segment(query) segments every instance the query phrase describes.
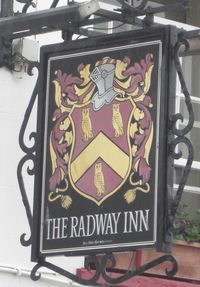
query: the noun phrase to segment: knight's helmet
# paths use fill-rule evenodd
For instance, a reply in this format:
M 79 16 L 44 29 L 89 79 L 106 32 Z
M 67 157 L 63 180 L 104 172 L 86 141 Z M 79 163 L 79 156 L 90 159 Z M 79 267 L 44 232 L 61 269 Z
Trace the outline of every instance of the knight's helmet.
M 103 95 L 108 89 L 112 88 L 113 84 L 115 68 L 115 62 L 113 59 L 109 58 L 103 58 L 103 60 L 98 62 L 97 62 L 96 66 L 92 72 L 90 76 L 91 80 L 97 85 L 98 89 L 99 95 Z
M 110 103 L 114 98 L 117 94 L 113 89 L 113 83 L 115 71 L 115 60 L 108 57 L 107 57 L 100 60 L 102 61 L 97 62 L 96 66 L 90 75 L 91 80 L 95 83 L 98 89 L 98 91 L 94 96 L 92 100 L 92 101 L 94 105 L 94 109 L 97 110 L 101 108 L 105 103 Z

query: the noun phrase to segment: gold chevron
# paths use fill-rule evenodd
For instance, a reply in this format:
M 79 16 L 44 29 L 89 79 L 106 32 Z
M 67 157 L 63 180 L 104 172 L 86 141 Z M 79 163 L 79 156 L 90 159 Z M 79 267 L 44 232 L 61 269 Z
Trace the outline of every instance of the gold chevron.
M 99 157 L 105 161 L 121 178 L 125 178 L 129 169 L 130 161 L 131 160 L 128 155 L 117 146 L 108 138 L 101 132 L 97 136 L 82 152 L 71 164 L 70 168 L 71 172 L 71 178 L 75 184 L 80 178 L 94 163 Z

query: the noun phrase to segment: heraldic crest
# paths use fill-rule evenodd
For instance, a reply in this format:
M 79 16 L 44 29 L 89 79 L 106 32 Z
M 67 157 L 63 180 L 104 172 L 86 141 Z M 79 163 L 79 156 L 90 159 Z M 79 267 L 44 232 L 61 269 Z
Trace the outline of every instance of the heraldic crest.
M 148 93 L 151 86 L 151 77 L 154 66 L 152 54 L 148 53 L 139 62 L 131 63 L 130 58 L 126 56 L 121 60 L 108 57 L 100 58 L 95 64 L 81 64 L 77 66 L 77 74 L 73 75 L 60 70 L 56 70 L 53 82 L 56 108 L 52 118 L 53 124 L 49 139 L 49 151 L 52 167 L 49 182 L 49 189 L 48 200 L 52 202 L 60 200 L 62 208 L 69 208 L 73 201 L 73 196 L 67 192 L 72 189 L 80 195 L 99 206 L 107 199 L 117 192 L 128 182 L 129 188 L 124 189 L 122 198 L 129 204 L 134 202 L 137 192 L 149 193 L 150 189 L 149 181 L 151 172 L 149 158 L 153 141 L 154 129 L 150 111 L 153 106 L 151 97 Z

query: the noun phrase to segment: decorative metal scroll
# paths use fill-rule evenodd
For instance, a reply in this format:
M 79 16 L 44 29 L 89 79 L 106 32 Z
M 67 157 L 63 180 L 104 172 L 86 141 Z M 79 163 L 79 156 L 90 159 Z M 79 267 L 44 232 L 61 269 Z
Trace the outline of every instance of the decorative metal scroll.
M 25 133 L 30 117 L 32 110 L 38 94 L 38 79 L 37 79 L 31 98 L 24 117 L 19 136 L 19 143 L 22 150 L 25 154 L 23 158 L 20 161 L 18 165 L 17 172 L 18 181 L 21 193 L 23 203 L 25 208 L 28 221 L 30 229 L 30 236 L 27 240 L 26 237 L 26 233 L 22 233 L 20 240 L 22 245 L 25 246 L 29 246 L 31 243 L 32 220 L 32 215 L 30 206 L 27 195 L 23 177 L 22 172 L 23 168 L 26 163 L 29 163 L 27 170 L 27 174 L 31 176 L 35 174 L 34 166 L 35 168 L 35 162 L 36 140 L 36 134 L 35 132 L 31 132 L 28 139 L 33 141 L 32 147 L 28 147 L 25 142 Z M 28 69 L 28 74 L 32 76 L 32 70 L 34 67 L 39 68 L 39 64 L 35 62 L 33 62 L 29 64 Z M 29 166 L 32 161 L 32 167 Z
M 4 64 L 8 69 L 13 70 L 14 68 L 14 61 L 12 53 L 12 40 L 8 39 L 4 37 L 2 37 L 2 44 L 3 60 Z M 3 63 L 0 63 L 0 67 L 1 65 Z
M 28 9 L 31 7 L 36 8 L 37 4 L 35 2 L 37 1 L 29 0 L 15 0 L 18 2 L 25 5 L 23 6 L 22 11 L 21 13 L 27 13 Z M 50 8 L 56 8 L 60 0 L 53 0 L 51 5 Z M 67 0 L 67 4 L 70 5 L 72 2 L 72 5 L 74 1 Z
M 186 84 L 183 74 L 179 57 L 179 51 L 182 45 L 186 50 L 189 49 L 189 44 L 187 40 L 182 39 L 181 41 L 177 42 L 174 52 L 175 52 L 174 57 L 174 61 L 176 69 L 180 82 L 183 94 L 184 94 L 186 107 L 187 107 L 189 118 L 187 125 L 182 129 L 177 129 L 177 121 L 183 121 L 183 115 L 179 113 L 172 116 L 171 121 L 171 131 L 174 137 L 170 144 L 170 156 L 175 160 L 179 159 L 183 156 L 181 151 L 177 152 L 177 146 L 182 143 L 187 147 L 188 151 L 188 156 L 181 180 L 174 199 L 171 205 L 170 211 L 169 222 L 169 228 L 171 232 L 176 232 L 173 227 L 176 212 L 180 202 L 181 198 L 188 176 L 190 172 L 193 160 L 193 147 L 191 141 L 185 135 L 192 129 L 194 121 L 194 114 L 191 101 L 191 98 L 188 90 Z
M 117 10 L 121 11 L 125 16 L 125 14 L 130 15 L 135 18 L 138 16 L 142 16 L 143 15 L 145 16 L 143 20 L 141 22 L 144 27 L 146 26 L 150 26 L 154 24 L 154 16 L 155 14 L 165 12 L 169 10 L 175 9 L 179 9 L 182 7 L 185 9 L 189 1 L 187 0 L 177 0 L 176 2 L 167 4 L 159 7 L 153 7 L 150 5 L 148 5 L 150 1 L 146 0 L 130 0 L 132 1 L 124 0 L 116 0 L 123 6 Z
M 30 0 L 15 0 L 18 2 L 25 5 L 23 6 L 22 10 L 22 13 L 26 13 L 29 8 L 31 7 L 36 8 L 36 5 L 34 1 Z
M 171 269 L 166 269 L 165 271 L 167 278 L 173 277 L 176 273 L 178 269 L 177 263 L 174 257 L 170 255 L 165 255 L 158 258 L 134 270 L 129 270 L 124 274 L 120 275 L 116 278 L 111 277 L 106 267 L 108 263 L 112 262 L 112 268 L 115 268 L 116 262 L 114 255 L 109 253 L 100 258 L 96 256 L 91 257 L 89 261 L 93 262 L 95 268 L 90 279 L 86 279 L 78 277 L 75 275 L 49 262 L 43 261 L 36 264 L 31 273 L 31 279 L 35 281 L 40 280 L 40 274 L 38 274 L 38 270 L 42 267 L 45 267 L 66 277 L 80 284 L 87 285 L 100 285 L 97 283 L 101 276 L 107 283 L 112 284 L 118 284 L 127 281 L 135 276 L 143 274 L 146 271 L 162 263 L 167 262 L 171 263 Z

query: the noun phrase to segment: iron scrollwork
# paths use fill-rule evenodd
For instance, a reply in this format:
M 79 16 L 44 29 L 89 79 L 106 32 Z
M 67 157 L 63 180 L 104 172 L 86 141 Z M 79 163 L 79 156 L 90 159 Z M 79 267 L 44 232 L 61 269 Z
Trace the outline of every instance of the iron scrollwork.
M 22 9 L 22 13 L 27 13 L 27 10 L 31 7 L 36 8 L 36 5 L 34 1 L 30 0 L 15 0 L 18 2 L 22 4 L 24 4 L 24 5 Z
M 107 283 L 112 284 L 117 284 L 122 283 L 138 275 L 142 274 L 146 271 L 156 266 L 165 262 L 169 262 L 172 266 L 171 269 L 166 269 L 165 272 L 167 277 L 170 278 L 174 276 L 178 270 L 178 266 L 176 261 L 174 257 L 170 255 L 165 255 L 158 258 L 136 269 L 132 270 L 128 270 L 123 274 L 115 278 L 110 275 L 106 267 L 108 262 L 111 262 L 113 268 L 116 266 L 116 261 L 114 255 L 110 253 L 108 253 L 101 257 L 93 256 L 92 255 L 88 261 L 93 263 L 94 269 L 91 273 L 91 278 L 87 279 L 81 278 L 53 264 L 49 262 L 43 261 L 36 264 L 31 273 L 31 279 L 35 281 L 39 280 L 41 276 L 38 271 L 41 267 L 45 267 L 66 277 L 80 284 L 87 285 L 99 285 L 98 282 L 101 276 Z M 90 268 L 89 263 L 86 267 Z
M 8 38 L 2 37 L 1 40 L 2 41 L 1 46 L 2 46 L 1 49 L 2 53 L 0 61 L 0 67 L 4 65 L 9 69 L 12 70 L 14 69 L 14 61 L 12 53 L 12 40 Z
M 188 153 L 186 164 L 183 171 L 182 177 L 179 183 L 178 189 L 177 189 L 175 197 L 172 202 L 170 209 L 169 220 L 169 232 L 176 234 L 176 230 L 174 226 L 174 222 L 176 213 L 181 199 L 186 182 L 190 172 L 193 160 L 193 147 L 191 141 L 186 137 L 187 133 L 191 131 L 194 121 L 194 114 L 190 94 L 187 88 L 182 69 L 179 57 L 179 52 L 182 45 L 187 51 L 189 48 L 189 43 L 186 39 L 182 39 L 176 44 L 174 52 L 174 62 L 176 70 L 178 75 L 182 90 L 182 92 L 185 98 L 185 102 L 188 112 L 189 117 L 187 125 L 182 129 L 178 129 L 177 126 L 178 121 L 183 122 L 184 119 L 182 114 L 178 113 L 172 116 L 170 120 L 170 130 L 174 138 L 171 142 L 169 146 L 169 155 L 175 160 L 179 160 L 182 156 L 182 152 L 177 150 L 178 145 L 183 144 L 187 147 Z
M 177 0 L 177 2 L 171 3 L 157 7 L 152 7 L 148 0 L 117 0 L 122 6 L 122 8 L 117 10 L 124 12 L 122 13 L 124 14 L 131 15 L 131 16 L 135 18 L 135 17 L 144 15 L 145 16 L 141 23 L 143 27 L 148 27 L 153 25 L 154 23 L 154 15 L 158 13 L 165 12 L 169 10 L 176 9 L 178 9 L 182 7 L 185 9 L 186 5 L 188 4 L 188 0 Z
M 22 150 L 25 154 L 23 158 L 20 161 L 17 168 L 17 173 L 18 181 L 22 198 L 23 203 L 25 208 L 28 221 L 30 229 L 30 235 L 29 239 L 26 239 L 26 233 L 22 233 L 20 240 L 22 245 L 25 246 L 29 246 L 31 243 L 32 219 L 32 214 L 26 190 L 22 173 L 23 168 L 26 163 L 28 163 L 27 172 L 28 175 L 33 176 L 35 173 L 34 166 L 35 168 L 35 163 L 36 141 L 36 132 L 32 132 L 29 136 L 29 140 L 34 142 L 33 143 L 31 147 L 27 146 L 25 142 L 25 133 L 30 117 L 32 110 L 37 98 L 38 92 L 38 79 L 37 79 L 31 98 L 25 114 L 24 117 L 19 136 L 19 143 Z M 39 68 L 39 64 L 36 62 L 30 62 L 28 68 L 28 73 L 31 77 L 32 73 L 32 70 L 34 67 Z M 32 163 L 32 165 L 30 168 L 30 163 Z

